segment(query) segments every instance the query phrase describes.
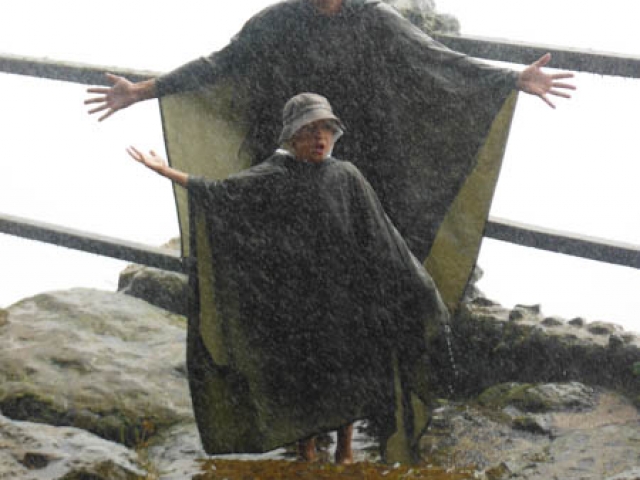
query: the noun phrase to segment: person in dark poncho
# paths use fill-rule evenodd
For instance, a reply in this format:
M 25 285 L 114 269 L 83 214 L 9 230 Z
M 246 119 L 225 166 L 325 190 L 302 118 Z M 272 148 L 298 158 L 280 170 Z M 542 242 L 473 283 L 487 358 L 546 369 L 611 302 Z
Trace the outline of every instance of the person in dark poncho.
M 350 137 L 341 143 L 338 154 L 353 160 L 374 187 L 386 210 L 420 261 L 427 257 L 440 224 L 485 141 L 494 118 L 512 91 L 519 90 L 539 96 L 551 106 L 550 95 L 565 97 L 572 86 L 562 82 L 571 73 L 547 74 L 540 69 L 551 59 L 546 55 L 521 72 L 492 66 L 446 48 L 422 32 L 388 5 L 378 0 L 287 0 L 269 7 L 252 17 L 227 46 L 205 58 L 199 58 L 159 77 L 134 84 L 121 77 L 108 75 L 113 87 L 90 88 L 88 92 L 100 94 L 85 101 L 96 106 L 89 111 L 102 114 L 101 120 L 138 101 L 157 97 L 162 99 L 215 84 L 229 84 L 233 90 L 233 103 L 244 110 L 247 133 L 243 146 L 257 162 L 275 148 L 277 114 L 286 100 L 300 91 L 314 91 L 330 99 L 350 129 Z M 164 119 L 169 115 L 163 107 Z
M 352 163 L 331 157 L 334 144 L 344 128 L 323 96 L 306 92 L 290 99 L 284 108 L 284 125 L 279 140 L 282 147 L 262 163 L 224 180 L 213 181 L 191 176 L 170 167 L 154 153 L 144 154 L 132 146 L 127 150 L 135 160 L 188 189 L 193 202 L 205 208 L 210 239 L 218 253 L 213 260 L 223 279 L 216 287 L 216 296 L 232 287 L 223 283 L 241 285 L 238 330 L 259 362 L 254 388 L 260 390 L 262 422 L 268 431 L 289 424 L 290 434 L 309 438 L 300 445 L 302 458 L 312 460 L 314 455 L 313 428 L 338 429 L 337 462 L 351 462 L 351 421 L 366 418 L 374 419 L 384 448 L 391 434 L 398 428 L 395 407 L 399 394 L 427 400 L 425 371 L 429 363 L 428 328 L 440 331 L 448 324 L 448 313 L 433 282 L 386 215 L 369 183 Z M 407 429 L 416 439 L 420 433 Z M 242 370 L 240 358 L 234 368 Z

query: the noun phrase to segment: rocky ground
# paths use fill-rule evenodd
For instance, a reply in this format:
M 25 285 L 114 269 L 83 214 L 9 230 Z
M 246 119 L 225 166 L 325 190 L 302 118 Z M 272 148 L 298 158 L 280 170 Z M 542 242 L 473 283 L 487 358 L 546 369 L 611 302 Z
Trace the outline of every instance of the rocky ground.
M 192 415 L 185 366 L 185 318 L 124 293 L 77 289 L 37 295 L 0 312 L 0 479 L 187 479 L 199 473 L 206 455 L 202 451 Z M 510 311 L 485 300 L 478 299 L 464 306 L 454 324 L 454 347 L 459 373 L 457 395 L 441 402 L 422 445 L 425 463 L 474 472 L 467 478 L 576 479 L 640 479 L 640 417 L 637 409 L 640 392 L 640 339 L 608 323 L 546 319 L 536 307 L 518 307 Z M 359 425 L 357 437 L 357 460 L 377 461 L 376 443 L 366 435 L 366 424 Z M 260 456 L 237 457 L 245 460 L 292 459 L 290 452 L 284 449 Z M 144 290 L 157 297 L 148 285 Z M 331 443 L 325 457 L 330 460 Z

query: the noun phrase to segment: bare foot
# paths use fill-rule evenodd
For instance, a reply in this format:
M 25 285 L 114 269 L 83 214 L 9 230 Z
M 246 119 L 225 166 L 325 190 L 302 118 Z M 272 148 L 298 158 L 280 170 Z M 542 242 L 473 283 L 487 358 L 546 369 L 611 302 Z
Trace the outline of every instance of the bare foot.
M 335 455 L 335 462 L 338 464 L 352 464 L 353 462 L 352 440 L 353 432 L 353 423 L 342 427 L 337 430 L 337 445 Z
M 317 457 L 316 452 L 316 441 L 315 437 L 311 437 L 304 440 L 300 440 L 298 443 L 298 460 L 306 462 L 312 462 L 316 461 Z

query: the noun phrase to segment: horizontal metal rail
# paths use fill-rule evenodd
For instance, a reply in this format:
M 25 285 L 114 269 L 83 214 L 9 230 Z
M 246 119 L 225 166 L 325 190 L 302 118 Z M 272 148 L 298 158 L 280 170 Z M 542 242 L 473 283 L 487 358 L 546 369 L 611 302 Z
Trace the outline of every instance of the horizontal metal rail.
M 640 269 L 640 246 L 622 242 L 615 242 L 610 240 L 584 235 L 574 234 L 494 217 L 490 217 L 485 230 L 485 237 L 500 240 L 519 245 L 588 259 Z
M 474 57 L 521 64 L 529 64 L 547 51 L 553 55 L 552 67 L 612 76 L 621 76 L 631 78 L 640 78 L 640 57 L 613 53 L 511 41 L 506 40 L 467 36 L 435 35 L 436 39 L 451 48 Z M 159 75 L 160 72 L 147 71 L 62 61 L 0 53 L 0 72 L 92 85 L 107 85 L 104 73 L 109 72 L 124 76 L 133 81 L 138 81 Z
M 630 78 L 640 78 L 640 57 L 619 54 L 468 36 L 437 35 L 436 39 L 451 48 L 474 57 L 520 64 L 528 64 L 546 52 L 553 54 L 553 67 L 563 69 Z M 0 214 L 0 232 L 128 261 L 173 271 L 185 271 L 178 255 L 166 250 L 11 216 Z M 629 267 L 640 268 L 640 250 L 638 246 L 567 233 L 500 219 L 490 218 L 484 236 L 516 244 Z M 127 77 L 134 82 L 157 76 L 160 72 L 145 71 L 21 56 L 0 53 L 0 72 L 91 85 L 106 85 L 105 71 Z
M 141 81 L 159 75 L 158 72 L 143 71 L 107 66 L 101 66 L 79 63 L 15 55 L 0 53 L 0 72 L 19 75 L 35 77 L 45 79 L 63 81 L 88 85 L 108 85 L 104 72 L 108 72 L 127 77 L 131 81 Z
M 505 62 L 527 65 L 546 53 L 552 53 L 552 62 L 548 65 L 554 68 L 598 74 L 612 76 L 620 76 L 630 78 L 640 78 L 640 56 L 634 56 L 622 54 L 548 45 L 544 45 L 481 37 L 467 36 L 437 35 L 436 39 L 450 48 L 474 57 Z
M 4 214 L 0 214 L 0 233 L 3 233 L 95 254 L 146 265 L 169 271 L 184 272 L 183 263 L 179 253 L 169 250 L 91 233 L 32 220 Z
M 168 250 L 62 227 L 4 214 L 0 214 L 0 232 L 56 245 L 177 272 L 184 272 L 185 268 L 178 253 Z M 543 250 L 640 269 L 640 246 L 580 235 L 575 235 L 522 223 L 491 217 L 488 222 L 485 232 L 485 237 Z

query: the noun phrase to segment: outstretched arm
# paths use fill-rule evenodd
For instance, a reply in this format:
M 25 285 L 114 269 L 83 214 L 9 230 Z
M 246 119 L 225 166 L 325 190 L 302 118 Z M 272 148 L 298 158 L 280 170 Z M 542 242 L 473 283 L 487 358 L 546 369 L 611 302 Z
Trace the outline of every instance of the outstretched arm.
M 548 64 L 551 59 L 551 54 L 547 53 L 533 63 L 520 73 L 517 82 L 517 88 L 522 91 L 539 97 L 552 108 L 556 106 L 549 100 L 548 95 L 552 95 L 564 98 L 569 98 L 572 96 L 566 90 L 576 90 L 573 84 L 562 82 L 562 80 L 574 77 L 573 73 L 566 72 L 554 74 L 548 74 L 542 71 L 542 67 Z
M 99 121 L 106 119 L 114 113 L 131 105 L 137 102 L 157 97 L 155 78 L 135 83 L 132 82 L 123 77 L 108 73 L 105 74 L 112 86 L 108 87 L 94 87 L 87 89 L 87 93 L 100 95 L 85 99 L 85 105 L 97 104 L 97 106 L 89 110 L 90 114 L 106 111 L 103 115 L 99 117 Z
M 169 166 L 164 158 L 158 155 L 152 150 L 147 154 L 141 152 L 133 146 L 131 146 L 126 149 L 128 154 L 135 160 L 157 173 L 184 187 L 187 186 L 189 176 L 185 173 Z

